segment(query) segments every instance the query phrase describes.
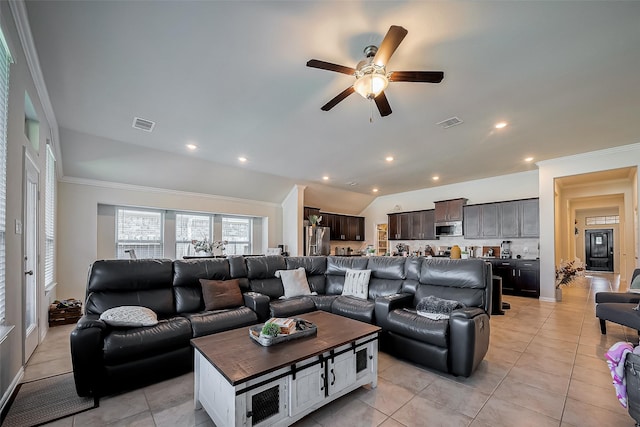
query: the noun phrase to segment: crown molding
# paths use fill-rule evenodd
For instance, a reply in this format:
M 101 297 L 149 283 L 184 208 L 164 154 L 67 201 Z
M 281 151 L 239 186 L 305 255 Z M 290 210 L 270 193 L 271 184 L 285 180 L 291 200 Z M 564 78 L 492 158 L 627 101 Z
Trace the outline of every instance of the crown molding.
M 31 32 L 25 0 L 9 0 L 9 4 L 24 53 L 29 70 L 48 124 L 51 131 L 51 144 L 53 147 L 56 160 L 57 158 L 56 167 L 57 175 L 60 180 L 64 175 L 62 168 L 62 158 L 59 140 L 59 134 L 58 125 L 46 86 L 40 65 L 39 59 L 33 38 Z
M 574 161 L 582 159 L 605 156 L 611 154 L 615 154 L 625 152 L 636 151 L 640 150 L 640 143 L 634 143 L 605 149 L 588 152 L 540 161 L 536 163 L 539 167 Z M 631 163 L 630 165 L 637 164 L 635 163 Z
M 162 194 L 169 194 L 178 196 L 195 197 L 216 200 L 270 207 L 281 208 L 281 204 L 270 202 L 216 195 L 160 188 L 156 187 L 151 187 L 120 183 L 64 176 L 58 182 L 70 184 L 112 189 L 155 193 Z

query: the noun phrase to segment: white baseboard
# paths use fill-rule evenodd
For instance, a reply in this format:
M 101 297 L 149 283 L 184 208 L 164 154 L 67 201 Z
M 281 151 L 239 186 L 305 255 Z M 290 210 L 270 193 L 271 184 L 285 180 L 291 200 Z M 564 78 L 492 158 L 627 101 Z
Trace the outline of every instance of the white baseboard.
M 548 302 L 553 302 L 553 303 L 557 302 L 555 298 L 543 297 L 539 297 L 539 301 Z
M 0 400 L 0 412 L 3 412 L 10 398 L 15 390 L 22 379 L 24 375 L 24 367 L 21 367 L 11 383 L 9 387 L 2 397 L 2 400 Z

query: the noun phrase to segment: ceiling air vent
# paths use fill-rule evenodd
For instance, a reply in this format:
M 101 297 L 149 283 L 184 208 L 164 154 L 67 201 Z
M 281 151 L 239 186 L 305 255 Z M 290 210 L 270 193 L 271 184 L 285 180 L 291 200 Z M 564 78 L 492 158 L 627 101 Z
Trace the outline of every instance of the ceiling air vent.
M 136 129 L 142 130 L 147 132 L 151 132 L 155 126 L 155 122 L 145 119 L 137 117 L 134 117 L 132 127 Z
M 463 121 L 457 117 L 454 117 L 447 119 L 436 124 L 439 125 L 445 129 L 461 124 Z

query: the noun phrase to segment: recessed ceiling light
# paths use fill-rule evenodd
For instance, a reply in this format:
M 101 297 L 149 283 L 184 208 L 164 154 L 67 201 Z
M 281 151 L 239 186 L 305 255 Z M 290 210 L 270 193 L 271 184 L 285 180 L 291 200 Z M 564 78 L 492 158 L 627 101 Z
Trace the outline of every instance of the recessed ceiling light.
M 197 145 L 190 143 L 185 145 L 189 150 L 193 150 L 192 151 L 197 149 L 198 148 Z
M 508 124 L 507 122 L 499 122 L 495 124 L 495 128 L 497 129 L 501 129 L 505 128 Z
M 329 180 L 329 176 L 324 176 L 321 178 L 325 181 Z
M 394 157 L 392 156 L 388 156 L 384 159 L 388 162 L 392 162 L 394 159 Z
M 523 160 L 526 162 L 531 162 L 535 159 L 532 157 L 527 157 Z
M 374 188 L 373 187 L 372 192 L 377 193 L 379 191 L 378 188 Z
M 247 161 L 247 158 L 242 156 L 240 156 L 239 158 L 238 156 L 238 161 L 242 162 L 243 163 Z
M 437 181 L 441 178 L 440 177 L 436 175 L 437 176 L 433 176 L 432 179 L 432 180 Z

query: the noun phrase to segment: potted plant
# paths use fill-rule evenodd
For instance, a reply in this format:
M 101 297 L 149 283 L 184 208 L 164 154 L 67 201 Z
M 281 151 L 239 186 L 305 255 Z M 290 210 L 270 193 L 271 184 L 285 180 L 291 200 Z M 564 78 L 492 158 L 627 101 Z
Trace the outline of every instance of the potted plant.
M 569 286 L 575 278 L 584 274 L 585 268 L 583 263 L 576 258 L 576 259 L 567 262 L 561 261 L 560 265 L 556 268 L 555 277 L 556 301 L 562 301 L 562 286 Z
M 309 219 L 309 224 L 312 226 L 318 226 L 320 223 L 322 219 L 322 216 L 316 215 L 311 215 L 307 218 Z

